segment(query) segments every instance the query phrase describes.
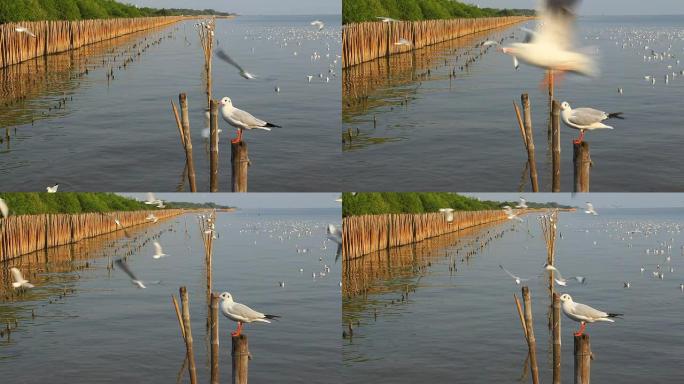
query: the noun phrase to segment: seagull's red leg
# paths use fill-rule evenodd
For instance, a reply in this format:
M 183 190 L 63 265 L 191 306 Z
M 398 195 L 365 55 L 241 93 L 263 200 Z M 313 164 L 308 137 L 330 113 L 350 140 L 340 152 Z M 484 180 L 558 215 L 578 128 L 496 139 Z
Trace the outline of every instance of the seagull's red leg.
M 242 139 L 242 129 L 238 129 L 237 132 L 237 137 L 235 139 L 231 140 L 231 143 L 235 144 L 239 143 Z
M 585 329 L 586 324 L 584 323 L 586 322 L 581 322 L 581 326 L 578 332 L 573 335 L 577 336 L 581 336 L 583 333 Z
M 578 144 L 582 143 L 584 136 L 585 133 L 584 130 L 580 130 L 580 135 L 577 139 L 573 141 L 574 144 Z
M 231 336 L 239 336 L 241 331 L 241 322 L 238 322 L 238 326 L 236 330 L 237 331 L 231 332 Z

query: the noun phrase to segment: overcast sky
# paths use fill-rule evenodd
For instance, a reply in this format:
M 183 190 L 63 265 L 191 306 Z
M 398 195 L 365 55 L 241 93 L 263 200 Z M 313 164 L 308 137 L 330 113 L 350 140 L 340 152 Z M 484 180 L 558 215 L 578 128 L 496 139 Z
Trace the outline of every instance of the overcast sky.
M 656 15 L 661 15 L 684 14 L 684 0 L 585 0 L 580 4 L 579 13 L 583 15 L 641 15 L 645 14 Z M 509 8 L 534 8 L 538 0 L 466 0 L 465 2 L 476 4 L 482 7 Z
M 633 193 L 601 193 L 579 194 L 574 195 L 569 193 L 558 194 L 546 193 L 538 194 L 523 194 L 521 195 L 529 201 L 545 203 L 546 202 L 556 202 L 564 205 L 579 206 L 584 206 L 586 202 L 592 202 L 596 208 L 611 208 L 614 204 L 622 208 L 647 208 L 684 207 L 684 193 L 647 193 L 643 194 Z M 516 201 L 521 194 L 517 193 L 468 193 L 467 195 L 480 198 L 484 200 L 507 201 Z
M 337 15 L 341 14 L 341 0 L 195 0 L 191 1 L 183 0 L 121 0 L 122 2 L 134 4 L 140 6 L 145 6 L 157 8 L 179 8 L 210 9 L 247 15 L 312 15 L 333 14 Z
M 340 195 L 339 193 L 224 193 L 215 194 L 205 193 L 200 193 L 196 194 L 186 193 L 155 193 L 155 197 L 166 201 L 187 202 L 213 202 L 222 205 L 236 206 L 242 209 L 269 208 L 340 208 L 341 213 L 341 204 L 335 201 Z M 122 193 L 122 195 L 133 197 L 140 200 L 146 200 L 146 193 Z

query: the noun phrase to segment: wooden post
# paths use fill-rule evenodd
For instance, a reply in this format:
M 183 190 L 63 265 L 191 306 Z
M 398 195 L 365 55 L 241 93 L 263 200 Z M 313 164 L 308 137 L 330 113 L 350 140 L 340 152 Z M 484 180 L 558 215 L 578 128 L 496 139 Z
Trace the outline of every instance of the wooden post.
M 552 132 L 552 166 L 553 170 L 552 179 L 552 192 L 561 192 L 560 171 L 560 155 L 561 151 L 560 138 L 560 104 L 555 99 L 552 102 L 551 122 Z
M 232 143 L 231 146 L 232 182 L 232 192 L 248 192 L 248 176 L 249 160 L 247 143 L 241 141 L 238 143 Z
M 193 341 L 190 318 L 189 299 L 187 290 L 185 286 L 181 286 L 180 289 L 181 302 L 182 308 L 183 324 L 185 331 L 186 352 L 189 364 L 188 367 L 191 384 L 197 384 L 197 378 L 195 361 L 193 347 Z
M 248 384 L 248 363 L 249 357 L 248 338 L 244 333 L 239 336 L 232 336 L 232 384 Z
M 532 127 L 531 108 L 530 106 L 529 95 L 526 93 L 521 95 L 523 110 L 525 129 L 525 134 L 527 142 L 528 159 L 530 167 L 530 175 L 533 192 L 539 192 L 537 169 L 535 155 L 535 148 Z
M 590 382 L 591 349 L 589 335 L 585 333 L 580 336 L 574 336 L 574 384 L 589 384 Z
M 186 156 L 186 163 L 188 166 L 188 178 L 191 192 L 195 192 L 197 191 L 196 187 L 195 172 L 192 148 L 192 143 L 190 131 L 190 124 L 188 110 L 187 96 L 184 92 L 179 95 L 179 101 L 181 109 L 181 120 L 183 128 L 183 132 Z
M 553 384 L 560 384 L 561 382 L 561 307 L 559 293 L 553 293 L 553 368 Z
M 589 192 L 590 188 L 590 173 L 591 163 L 589 143 L 584 141 L 580 143 L 574 143 L 573 148 L 574 179 L 574 192 Z
M 218 174 L 219 162 L 219 152 L 218 115 L 218 104 L 216 100 L 211 100 L 210 103 L 210 192 L 219 192 L 219 178 Z
M 210 384 L 219 384 L 219 315 L 218 317 L 219 309 L 219 301 L 220 299 L 218 295 L 212 293 L 211 298 L 211 314 L 210 318 L 211 324 L 211 377 Z
M 530 367 L 533 383 L 534 384 L 539 384 L 539 376 L 536 352 L 536 340 L 534 335 L 533 322 L 531 299 L 529 289 L 527 286 L 523 286 L 522 291 L 524 307 L 525 322 L 527 330 L 527 337 L 530 361 Z

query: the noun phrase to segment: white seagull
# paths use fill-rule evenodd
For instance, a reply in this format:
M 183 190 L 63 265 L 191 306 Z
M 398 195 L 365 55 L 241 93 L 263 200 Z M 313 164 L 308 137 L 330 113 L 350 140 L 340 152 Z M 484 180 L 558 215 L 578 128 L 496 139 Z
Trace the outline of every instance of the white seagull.
M 215 52 L 217 57 L 222 60 L 228 63 L 234 67 L 239 70 L 240 76 L 246 79 L 250 80 L 256 78 L 256 76 L 246 71 L 223 50 L 218 48 Z
M 221 305 L 221 310 L 224 316 L 238 323 L 236 331 L 231 333 L 232 336 L 239 336 L 241 333 L 243 323 L 261 322 L 270 323 L 270 320 L 279 318 L 281 316 L 260 313 L 243 304 L 234 302 L 231 294 L 227 292 L 223 292 L 220 296 L 222 300 Z
M 515 214 L 510 206 L 504 206 L 503 208 L 504 212 L 507 216 L 507 219 L 512 220 L 514 220 L 513 219 L 518 221 L 523 222 L 523 219 L 517 216 L 519 215 Z
M 582 324 L 575 336 L 581 336 L 585 329 L 586 323 L 603 322 L 615 322 L 612 319 L 623 315 L 622 314 L 612 313 L 607 313 L 596 309 L 584 304 L 574 302 L 572 298 L 569 294 L 564 294 L 560 297 L 563 313 L 569 318 Z
M 162 200 L 157 199 L 153 193 L 149 192 L 147 194 L 147 199 L 144 203 L 147 205 L 159 205 L 163 203 Z
M 527 209 L 528 207 L 526 203 L 526 198 L 525 200 L 522 196 L 520 197 L 519 198 L 519 202 L 517 206 L 514 208 L 523 209 Z
M 165 254 L 164 254 L 161 246 L 159 242 L 155 241 L 154 242 L 155 253 L 153 256 L 154 259 L 158 259 L 169 255 Z
M 381 22 L 386 23 L 396 22 L 399 21 L 388 17 L 377 17 L 375 18 L 381 20 Z
M 615 118 L 620 119 L 624 119 L 621 112 L 613 113 L 608 113 L 591 108 L 579 108 L 575 109 L 571 108 L 570 104 L 566 101 L 561 104 L 561 118 L 565 124 L 571 128 L 580 130 L 580 136 L 573 143 L 581 143 L 583 139 L 586 130 L 607 129 L 613 129 L 613 127 L 603 124 L 603 121 Z
M 412 46 L 412 44 L 409 40 L 402 38 L 395 42 L 394 45 L 399 46 Z
M 9 209 L 5 201 L 1 198 L 0 199 L 0 214 L 1 214 L 3 218 L 7 218 L 9 213 Z
M 537 14 L 539 18 L 539 26 L 536 31 L 524 30 L 529 33 L 524 42 L 513 43 L 509 46 L 501 48 L 502 52 L 530 65 L 562 74 L 566 72 L 574 73 L 586 76 L 595 76 L 597 72 L 596 66 L 591 58 L 575 49 L 573 39 L 574 33 L 575 15 L 574 11 L 580 0 L 546 0 L 541 2 Z M 498 42 L 488 41 L 484 45 L 498 45 Z
M 593 204 L 589 202 L 586 202 L 586 206 L 585 213 L 588 214 L 595 215 L 595 216 L 599 214 L 595 211 Z
M 528 278 L 522 278 L 513 274 L 501 265 L 498 266 L 507 274 L 514 279 L 517 285 L 520 285 L 522 281 L 523 282 L 531 280 Z
M 554 279 L 557 284 L 561 286 L 567 286 L 568 279 L 569 280 L 575 280 L 581 284 L 585 284 L 586 280 L 586 278 L 582 276 L 576 276 L 570 277 L 567 279 L 563 278 L 563 277 L 559 270 L 555 267 L 553 265 L 545 264 L 544 266 L 546 270 L 555 271 L 557 274 L 557 276 L 554 275 Z
M 34 38 L 36 38 L 36 35 L 25 27 L 20 27 L 22 26 L 14 28 L 16 29 L 14 30 L 19 33 L 25 33 Z
M 327 231 L 327 238 L 334 242 L 338 244 L 342 244 L 342 230 L 334 225 L 332 224 L 328 224 Z
M 233 143 L 237 143 L 241 142 L 243 129 L 251 130 L 252 129 L 260 129 L 270 131 L 272 127 L 279 128 L 283 127 L 259 119 L 247 112 L 233 106 L 232 101 L 228 96 L 221 99 L 221 107 L 220 111 L 223 118 L 225 120 L 231 125 L 238 128 L 237 138 L 231 141 Z
M 10 270 L 12 277 L 14 281 L 12 283 L 13 288 L 34 288 L 34 285 L 28 282 L 23 276 L 21 272 L 18 268 L 12 267 Z
M 146 287 L 143 281 L 137 278 L 133 272 L 132 272 L 128 266 L 122 259 L 119 259 L 115 261 L 116 265 L 122 270 L 130 277 L 132 284 L 138 287 L 139 288 L 145 289 Z M 154 282 L 152 283 L 157 284 L 160 282 L 156 281 L 158 282 Z
M 438 210 L 444 215 L 445 220 L 450 223 L 454 221 L 454 213 L 453 215 L 454 209 L 448 208 L 443 208 Z
M 59 185 L 58 183 L 51 187 L 46 187 L 47 193 L 56 193 L 58 189 Z
M 320 30 L 324 29 L 325 25 L 322 21 L 318 20 L 315 20 L 311 22 L 310 25 L 318 27 L 319 31 Z

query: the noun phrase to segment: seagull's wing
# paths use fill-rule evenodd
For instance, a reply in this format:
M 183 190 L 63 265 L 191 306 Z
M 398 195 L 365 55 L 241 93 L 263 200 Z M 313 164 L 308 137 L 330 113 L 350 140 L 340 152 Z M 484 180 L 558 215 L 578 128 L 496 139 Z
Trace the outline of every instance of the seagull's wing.
M 573 313 L 582 316 L 589 318 L 595 319 L 604 318 L 608 317 L 608 313 L 601 311 L 584 304 L 578 303 L 574 303 Z
M 268 123 L 255 117 L 249 113 L 245 111 L 235 108 L 232 112 L 232 118 L 247 126 L 252 127 L 262 127 Z
M 218 48 L 215 52 L 217 57 L 235 67 L 236 68 L 241 72 L 245 72 L 245 70 L 235 61 L 223 50 Z
M 234 303 L 231 307 L 230 312 L 235 315 L 248 319 L 262 319 L 266 317 L 263 313 L 256 311 L 245 305 L 240 303 Z
M 121 259 L 117 259 L 115 262 L 118 267 L 123 271 L 133 280 L 140 281 L 130 269 L 126 263 Z
M 588 210 L 594 210 L 593 204 L 589 202 L 587 202 L 586 205 Z
M 342 253 L 342 245 L 340 244 L 338 244 L 336 252 L 335 263 L 338 261 Z
M 515 279 L 519 279 L 519 277 L 513 274 L 502 266 L 503 265 L 499 265 L 500 268 L 507 274 L 511 277 Z M 525 279 L 523 280 L 528 280 L 529 279 Z M 524 279 L 520 279 L 522 280 Z
M 155 253 L 156 254 L 158 255 L 163 254 L 162 248 L 159 242 L 155 241 L 154 243 Z
M 562 49 L 567 49 L 571 47 L 574 33 L 574 24 L 576 16 L 575 11 L 581 0 L 542 0 L 538 12 L 540 19 L 540 23 L 539 32 L 531 38 L 533 41 L 540 44 L 560 47 Z
M 12 276 L 15 282 L 20 282 L 24 281 L 24 279 L 21 272 L 18 268 L 14 268 L 14 267 L 10 269 Z
M 568 119 L 570 122 L 582 126 L 587 126 L 593 124 L 598 123 L 604 120 L 608 117 L 604 112 L 590 108 L 580 108 L 578 109 L 573 109 L 571 115 Z
M 3 218 L 6 218 L 8 216 L 9 210 L 7 205 L 4 200 L 0 198 L 0 214 L 1 214 Z

